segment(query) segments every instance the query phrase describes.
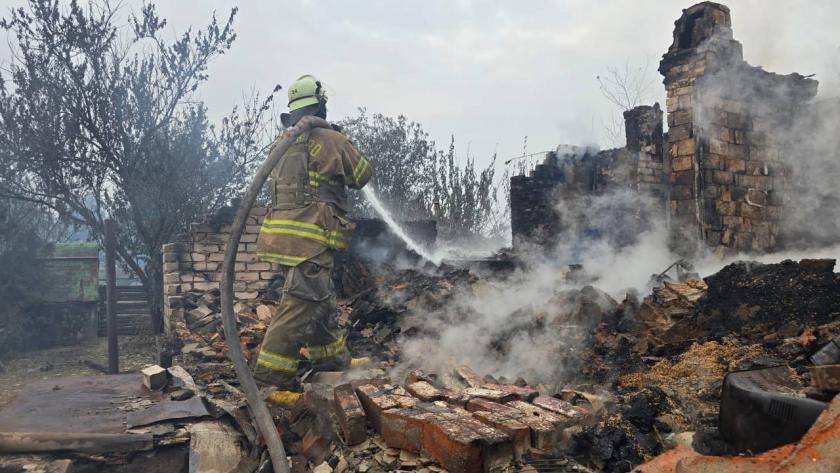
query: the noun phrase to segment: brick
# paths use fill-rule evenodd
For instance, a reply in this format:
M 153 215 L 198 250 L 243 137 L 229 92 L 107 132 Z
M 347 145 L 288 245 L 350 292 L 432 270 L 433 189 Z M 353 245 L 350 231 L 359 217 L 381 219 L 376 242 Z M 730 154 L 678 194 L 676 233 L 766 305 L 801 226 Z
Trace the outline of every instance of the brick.
M 521 411 L 526 415 L 518 419 L 529 425 L 532 432 L 532 444 L 534 448 L 551 451 L 557 448 L 557 446 L 562 444 L 564 440 L 564 429 L 572 424 L 571 420 L 569 419 L 536 406 L 520 401 L 513 401 L 506 404 Z
M 246 300 L 252 300 L 257 299 L 258 295 L 258 292 L 254 291 L 245 291 L 241 292 L 235 292 L 233 296 L 237 299 Z
M 435 460 L 450 472 L 470 472 L 499 471 L 505 467 L 509 467 L 513 459 L 513 445 L 507 434 L 477 420 L 455 412 L 436 412 L 425 425 L 422 439 L 423 452 Z
M 715 184 L 726 185 L 731 184 L 733 180 L 733 173 L 724 171 L 715 170 L 713 173 L 713 181 Z M 737 177 L 742 177 L 741 175 Z
M 693 156 L 695 151 L 695 139 L 686 139 L 680 141 L 676 143 L 672 146 L 672 156 Z
M 673 143 L 687 139 L 691 137 L 691 127 L 688 125 L 682 125 L 678 126 L 672 127 L 668 129 L 668 137 L 669 141 Z
M 468 366 L 461 366 L 455 369 L 455 374 L 466 383 L 470 387 L 479 387 L 486 383 L 485 382 L 484 379 L 480 376 Z
M 711 154 L 720 155 L 729 155 L 729 143 L 713 138 L 708 139 L 708 150 Z
M 440 418 L 436 418 L 427 424 L 428 430 L 424 430 L 422 438 L 423 443 L 422 450 L 442 466 L 451 472 L 479 473 L 483 472 L 482 463 L 482 452 L 479 444 L 480 436 L 475 432 L 455 420 L 447 420 Z
M 203 244 L 193 244 L 193 252 L 210 253 L 220 252 L 220 245 Z
M 523 387 L 507 384 L 495 384 L 489 383 L 482 386 L 482 387 L 508 393 L 514 396 L 515 399 L 530 402 L 539 395 L 538 391 L 529 387 Z
M 345 441 L 346 445 L 354 445 L 362 442 L 367 438 L 366 429 L 366 416 L 363 408 L 353 388 L 350 384 L 344 384 L 334 388 L 334 394 L 336 418 Z
M 681 185 L 694 186 L 694 173 L 692 169 L 687 171 L 675 171 L 671 173 L 671 183 L 674 185 Z
M 240 243 L 246 243 L 244 244 L 254 243 L 256 242 L 258 238 L 258 234 L 243 234 L 240 239 Z
M 168 284 L 164 286 L 164 294 L 167 296 L 175 296 L 182 293 L 181 288 L 179 284 Z
M 250 263 L 254 263 L 259 261 L 257 256 L 253 253 L 236 253 L 236 262 Z
M 356 387 L 356 392 L 367 416 L 371 423 L 378 432 L 381 432 L 382 424 L 381 425 L 382 412 L 390 409 L 401 408 L 410 408 L 416 406 L 417 400 L 407 395 L 396 394 L 394 388 L 387 384 L 381 387 L 371 384 L 367 384 Z
M 680 156 L 672 159 L 672 171 L 683 171 L 687 170 L 692 169 L 693 165 L 693 156 Z
M 522 411 L 504 404 L 500 404 L 495 402 L 480 398 L 473 398 L 468 401 L 466 405 L 466 410 L 470 412 L 485 411 L 491 411 L 507 417 L 519 419 L 524 415 Z
M 479 444 L 481 448 L 482 468 L 484 472 L 507 471 L 504 467 L 510 467 L 514 457 L 513 443 L 508 434 L 490 425 L 484 423 L 476 419 L 468 414 L 464 413 L 458 421 L 463 425 L 480 435 Z
M 809 369 L 811 377 L 811 385 L 819 389 L 830 391 L 840 391 L 840 364 L 811 366 L 807 369 Z
M 329 439 L 319 434 L 310 429 L 303 437 L 301 445 L 301 453 L 314 464 L 320 464 L 327 458 L 330 452 L 330 439 Z
M 732 172 L 746 172 L 746 161 L 743 159 L 734 158 L 730 158 L 725 160 L 725 170 Z
M 459 390 L 445 389 L 441 389 L 441 394 L 443 399 L 447 402 L 454 405 L 461 406 L 465 406 L 471 398 L 463 393 L 465 392 Z
M 431 384 L 435 381 L 436 375 L 428 374 L 421 370 L 411 370 L 406 376 L 405 380 L 405 384 L 410 384 L 415 383 L 419 381 L 425 381 Z
M 383 411 L 381 415 L 381 434 L 383 439 L 389 447 L 396 448 L 414 453 L 420 453 L 423 449 L 423 438 L 424 432 L 431 432 L 431 426 L 427 425 L 435 419 L 435 414 L 416 408 L 407 408 L 405 409 L 391 409 Z
M 511 440 L 515 457 L 520 458 L 526 453 L 530 444 L 530 429 L 528 425 L 516 419 L 505 416 L 496 412 L 480 410 L 472 414 L 475 418 L 505 433 Z
M 508 405 L 498 404 L 484 399 L 476 398 L 469 401 L 467 405 L 467 410 L 473 412 L 486 411 L 495 413 L 509 419 L 516 420 L 527 425 L 530 431 L 530 442 L 533 448 L 545 451 L 549 451 L 553 449 L 562 442 L 564 435 L 563 430 L 565 422 L 553 422 L 552 419 L 531 415 L 529 413 Z
M 417 381 L 419 382 L 412 383 L 405 386 L 406 391 L 415 397 L 423 401 L 429 402 L 438 400 L 443 398 L 441 391 L 436 388 L 426 381 Z
M 493 389 L 470 387 L 471 388 L 466 388 L 461 392 L 470 399 L 476 397 L 478 397 L 502 403 L 514 400 L 516 397 L 515 395 L 507 392 Z
M 178 253 L 186 251 L 186 245 L 181 242 L 165 244 L 162 247 L 162 253 Z
M 157 365 L 152 365 L 141 370 L 142 376 L 142 381 L 145 387 L 150 390 L 158 390 L 163 388 L 167 383 L 168 377 L 166 370 Z
M 259 273 L 255 272 L 240 272 L 236 274 L 235 279 L 241 281 L 258 281 L 260 278 Z
M 574 406 L 570 403 L 550 396 L 538 396 L 531 402 L 536 406 L 569 419 L 570 422 L 577 423 L 584 421 L 587 413 L 584 409 Z
M 247 264 L 247 270 L 252 271 L 271 271 L 271 264 L 267 262 L 259 262 L 255 263 L 251 263 Z

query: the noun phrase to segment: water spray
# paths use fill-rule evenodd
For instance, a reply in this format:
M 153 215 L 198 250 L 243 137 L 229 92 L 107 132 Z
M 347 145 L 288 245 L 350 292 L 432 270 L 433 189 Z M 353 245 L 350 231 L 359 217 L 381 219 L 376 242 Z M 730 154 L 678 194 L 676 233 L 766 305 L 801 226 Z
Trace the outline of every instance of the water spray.
M 367 185 L 362 190 L 368 200 L 376 211 L 396 235 L 405 242 L 408 248 L 418 254 L 424 259 L 433 263 L 434 265 L 439 266 L 441 262 L 440 258 L 436 255 L 430 253 L 408 235 L 404 230 L 393 218 L 377 197 L 371 186 Z

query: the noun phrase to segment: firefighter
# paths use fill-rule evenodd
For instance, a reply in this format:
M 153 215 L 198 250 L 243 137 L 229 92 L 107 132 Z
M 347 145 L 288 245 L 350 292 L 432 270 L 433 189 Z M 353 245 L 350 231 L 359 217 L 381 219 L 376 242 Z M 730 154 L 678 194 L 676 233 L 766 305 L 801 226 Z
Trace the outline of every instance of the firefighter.
M 257 254 L 261 260 L 279 264 L 285 274 L 277 312 L 269 325 L 254 368 L 254 377 L 259 383 L 278 388 L 269 395 L 269 401 L 290 407 L 297 399 L 301 390 L 299 374 L 311 368 L 316 371 L 339 371 L 353 363 L 345 344 L 345 336 L 338 327 L 335 289 L 331 277 L 334 262 L 333 251 L 346 249 L 355 225 L 347 218 L 348 204 L 347 188 L 360 189 L 370 180 L 372 173 L 370 164 L 344 135 L 334 128 L 311 128 L 300 135 L 284 155 L 271 174 L 272 207 L 262 225 L 257 243 Z M 310 116 L 326 119 L 326 96 L 321 82 L 311 75 L 304 75 L 294 82 L 288 89 L 289 112 L 280 115 L 284 127 L 291 127 Z

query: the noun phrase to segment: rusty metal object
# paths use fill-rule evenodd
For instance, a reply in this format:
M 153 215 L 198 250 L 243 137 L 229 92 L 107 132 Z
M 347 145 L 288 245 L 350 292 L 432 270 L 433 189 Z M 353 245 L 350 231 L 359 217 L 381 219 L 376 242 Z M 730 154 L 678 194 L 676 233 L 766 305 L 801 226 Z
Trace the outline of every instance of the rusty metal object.
M 267 178 L 282 156 L 302 132 L 313 127 L 331 128 L 329 123 L 322 119 L 314 117 L 306 117 L 293 127 L 285 131 L 283 137 L 257 172 L 251 184 L 242 198 L 230 231 L 230 238 L 226 245 L 225 258 L 222 265 L 221 298 L 222 319 L 226 340 L 239 340 L 239 332 L 233 312 L 233 298 L 234 267 L 240 240 L 250 211 Z M 238 343 L 228 343 L 228 354 L 233 364 L 239 381 L 246 395 L 260 432 L 264 438 L 271 457 L 273 469 L 277 473 L 289 473 L 289 467 L 284 447 L 272 417 L 262 398 Z
M 59 451 L 70 451 L 92 453 L 143 451 L 154 449 L 153 434 L 115 434 L 52 432 L 0 432 L 0 453 L 29 453 Z
M 719 429 L 724 438 L 739 452 L 758 453 L 790 443 L 798 441 L 809 429 L 823 410 L 827 407 L 827 403 L 797 396 L 797 392 L 801 387 L 791 378 L 788 366 L 777 367 L 728 373 L 724 379 L 721 399 L 719 419 Z

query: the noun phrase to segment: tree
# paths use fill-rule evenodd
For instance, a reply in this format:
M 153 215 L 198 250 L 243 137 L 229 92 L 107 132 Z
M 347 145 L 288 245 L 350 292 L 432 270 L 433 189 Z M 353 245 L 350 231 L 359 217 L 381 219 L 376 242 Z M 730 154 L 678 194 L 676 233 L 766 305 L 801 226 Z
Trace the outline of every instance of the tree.
M 602 76 L 596 76 L 601 94 L 622 113 L 632 109 L 648 100 L 651 88 L 655 81 L 650 75 L 650 61 L 647 57 L 644 66 L 631 67 L 630 60 L 626 61 L 623 68 L 613 67 L 608 67 L 606 75 Z M 624 124 L 621 116 L 613 115 L 609 122 L 602 122 L 605 132 L 614 146 L 619 146 L 624 138 Z
M 434 180 L 434 166 L 436 159 L 435 145 L 419 123 L 410 121 L 404 116 L 390 117 L 380 114 L 369 115 L 365 108 L 360 108 L 358 116 L 344 119 L 340 124 L 346 134 L 363 155 L 371 159 L 375 165 L 372 183 L 379 197 L 392 213 L 397 220 L 427 218 L 431 216 L 432 197 L 429 193 Z M 371 215 L 372 210 L 363 197 L 356 193 L 352 193 L 352 205 L 360 215 Z
M 443 237 L 448 240 L 471 239 L 482 236 L 492 237 L 498 230 L 498 221 L 495 217 L 498 212 L 497 205 L 498 188 L 494 182 L 496 158 L 495 154 L 487 167 L 479 171 L 475 165 L 475 158 L 468 157 L 463 168 L 457 164 L 454 137 L 452 137 L 447 152 L 438 152 L 435 165 L 436 177 L 432 184 L 432 194 L 434 201 L 439 203 L 439 229 Z
M 340 123 L 347 135 L 362 153 L 372 161 L 374 168 L 372 183 L 379 197 L 398 220 L 411 220 L 437 218 L 440 238 L 450 240 L 487 236 L 500 231 L 497 204 L 497 187 L 494 181 L 495 156 L 485 169 L 477 169 L 474 158 L 468 158 L 463 166 L 459 163 L 453 136 L 446 151 L 439 150 L 419 123 L 410 121 L 404 116 L 390 117 L 380 114 L 369 115 L 365 109 L 360 109 L 358 116 L 345 119 Z M 353 205 L 356 212 L 363 215 L 371 215 L 371 209 L 360 195 L 354 195 Z
M 115 19 L 117 12 L 107 1 L 90 3 L 83 7 L 75 0 L 65 6 L 58 0 L 29 0 L 28 7 L 14 10 L 0 25 L 13 35 L 16 56 L 0 87 L 0 191 L 2 195 L 47 206 L 65 218 L 88 227 L 95 238 L 102 241 L 104 218 L 118 220 L 118 255 L 122 263 L 139 277 L 151 301 L 153 325 L 158 332 L 162 326 L 162 245 L 171 241 L 195 218 L 226 202 L 239 189 L 255 163 L 262 158 L 266 132 L 264 120 L 272 95 L 263 100 L 256 96 L 240 110 L 236 108 L 217 131 L 209 125 L 205 107 L 192 96 L 206 78 L 209 61 L 229 50 L 236 36 L 232 27 L 236 9 L 220 24 L 214 16 L 204 29 L 188 31 L 169 43 L 161 35 L 167 21 L 158 16 L 153 4 L 145 4 L 139 14 L 129 16 L 130 33 L 125 35 Z
M 56 228 L 56 222 L 51 214 L 38 206 L 28 202 L 0 198 L 0 300 L 4 301 L 0 306 L 0 356 L 7 352 L 19 349 L 25 339 L 23 335 L 24 311 L 27 305 L 37 299 L 38 289 L 43 281 L 37 265 L 36 253 L 44 240 L 43 235 Z

